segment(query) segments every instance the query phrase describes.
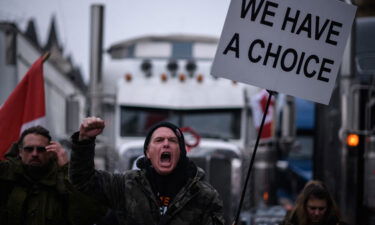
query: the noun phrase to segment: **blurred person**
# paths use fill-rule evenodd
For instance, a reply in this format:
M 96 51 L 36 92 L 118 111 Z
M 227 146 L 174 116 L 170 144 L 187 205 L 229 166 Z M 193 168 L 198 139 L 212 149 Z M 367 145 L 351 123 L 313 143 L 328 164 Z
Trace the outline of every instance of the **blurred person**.
M 5 154 L 6 160 L 0 161 L 0 224 L 5 225 L 68 225 L 72 224 L 81 225 L 92 224 L 97 215 L 104 214 L 106 209 L 103 207 L 92 206 L 94 200 L 87 197 L 75 190 L 68 180 L 68 155 L 64 148 L 57 141 L 52 141 L 48 130 L 40 126 L 34 126 L 23 131 L 17 143 L 13 144 L 10 150 Z
M 138 225 L 149 225 L 153 224 L 164 225 L 183 225 L 188 224 L 201 225 L 224 225 L 222 202 L 217 191 L 203 180 L 204 172 L 189 160 L 186 154 L 184 137 L 180 129 L 171 123 L 161 122 L 155 125 L 149 130 L 144 143 L 144 157 L 138 160 L 137 165 L 140 170 L 130 170 L 122 174 L 112 174 L 102 171 L 95 170 L 93 161 L 95 148 L 95 137 L 103 131 L 105 125 L 102 119 L 95 117 L 89 117 L 83 121 L 78 132 L 72 135 L 72 152 L 70 168 L 70 177 L 72 182 L 78 190 L 88 193 L 100 200 L 103 204 L 107 205 L 115 211 L 120 224 Z
M 297 199 L 294 208 L 289 212 L 287 214 L 282 224 L 285 225 L 341 225 L 347 224 L 341 220 L 338 208 L 327 188 L 323 182 L 315 180 L 307 182 Z

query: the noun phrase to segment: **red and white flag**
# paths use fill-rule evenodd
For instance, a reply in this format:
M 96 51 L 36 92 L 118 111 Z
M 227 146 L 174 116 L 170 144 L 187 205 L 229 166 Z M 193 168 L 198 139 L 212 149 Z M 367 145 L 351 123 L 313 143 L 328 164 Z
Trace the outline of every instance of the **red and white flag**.
M 32 126 L 39 125 L 44 125 L 46 113 L 45 104 L 44 82 L 43 73 L 43 61 L 44 57 L 40 57 L 31 67 L 24 77 L 16 87 L 6 101 L 0 108 L 0 159 L 3 159 L 6 152 L 15 141 L 17 141 L 22 131 Z
M 255 127 L 259 130 L 264 112 L 265 112 L 267 102 L 269 95 L 267 91 L 263 89 L 258 93 L 251 98 L 251 105 L 253 112 L 253 120 Z M 263 127 L 262 133 L 260 137 L 262 139 L 269 138 L 273 136 L 273 132 L 272 131 L 273 127 L 273 123 L 274 103 L 275 105 L 274 97 L 272 97 L 271 100 L 265 120 Z

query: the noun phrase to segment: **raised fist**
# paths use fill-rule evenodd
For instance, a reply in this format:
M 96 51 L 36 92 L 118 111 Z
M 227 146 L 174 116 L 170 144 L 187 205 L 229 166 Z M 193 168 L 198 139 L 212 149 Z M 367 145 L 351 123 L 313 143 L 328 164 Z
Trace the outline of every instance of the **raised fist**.
M 80 127 L 79 136 L 79 141 L 96 137 L 98 135 L 102 132 L 105 126 L 104 120 L 100 119 L 102 118 L 94 117 L 89 117 L 84 119 Z

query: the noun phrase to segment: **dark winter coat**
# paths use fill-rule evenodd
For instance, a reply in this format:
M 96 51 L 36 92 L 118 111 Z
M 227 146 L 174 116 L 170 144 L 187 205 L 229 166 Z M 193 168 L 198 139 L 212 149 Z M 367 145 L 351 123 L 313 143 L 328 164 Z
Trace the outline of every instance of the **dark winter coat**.
M 21 160 L 17 158 L 9 158 L 7 160 L 0 161 L 0 221 L 1 225 L 68 225 L 72 224 L 81 225 L 92 224 L 97 215 L 103 215 L 107 209 L 93 205 L 95 199 L 91 199 L 75 190 L 72 185 L 68 182 L 68 165 L 59 168 L 56 163 L 52 161 L 48 168 L 48 172 L 41 178 L 36 180 L 31 178 L 26 172 Z
M 112 174 L 102 171 L 95 171 L 93 161 L 95 144 L 94 140 L 77 141 L 77 135 L 73 135 L 72 139 L 73 143 L 73 149 L 70 168 L 70 177 L 73 184 L 81 191 L 92 194 L 117 212 L 118 218 L 121 224 L 132 225 L 159 225 L 163 224 L 167 225 L 219 225 L 224 224 L 222 206 L 222 202 L 219 197 L 218 192 L 203 180 L 204 172 L 200 169 L 196 169 L 197 172 L 177 194 L 172 200 L 166 213 L 162 216 L 159 210 L 160 203 L 153 191 L 150 183 L 146 176 L 146 170 L 137 170 L 129 171 L 123 174 Z

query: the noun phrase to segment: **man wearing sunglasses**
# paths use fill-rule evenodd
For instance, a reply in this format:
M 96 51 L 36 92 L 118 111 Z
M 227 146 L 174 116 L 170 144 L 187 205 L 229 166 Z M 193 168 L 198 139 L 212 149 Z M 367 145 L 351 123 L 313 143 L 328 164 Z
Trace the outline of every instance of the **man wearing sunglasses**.
M 59 166 L 63 166 L 68 163 L 68 159 L 66 151 L 62 147 L 58 142 L 51 141 L 51 137 L 45 136 L 43 135 L 43 131 L 42 134 L 32 133 L 25 135 L 19 146 L 20 153 L 19 154 L 23 163 L 31 167 L 42 168 L 48 165 L 52 158 L 57 158 L 57 162 Z
M 17 143 L 15 143 L 6 155 L 6 160 L 0 162 L 0 223 L 3 225 L 30 225 L 36 224 L 41 225 L 68 225 L 72 224 L 81 225 L 92 224 L 97 217 L 94 215 L 100 215 L 104 214 L 106 209 L 100 206 L 94 201 L 75 190 L 68 180 L 68 155 L 64 148 L 57 142 L 52 141 L 48 130 L 40 126 L 35 126 L 25 130 L 21 135 Z

